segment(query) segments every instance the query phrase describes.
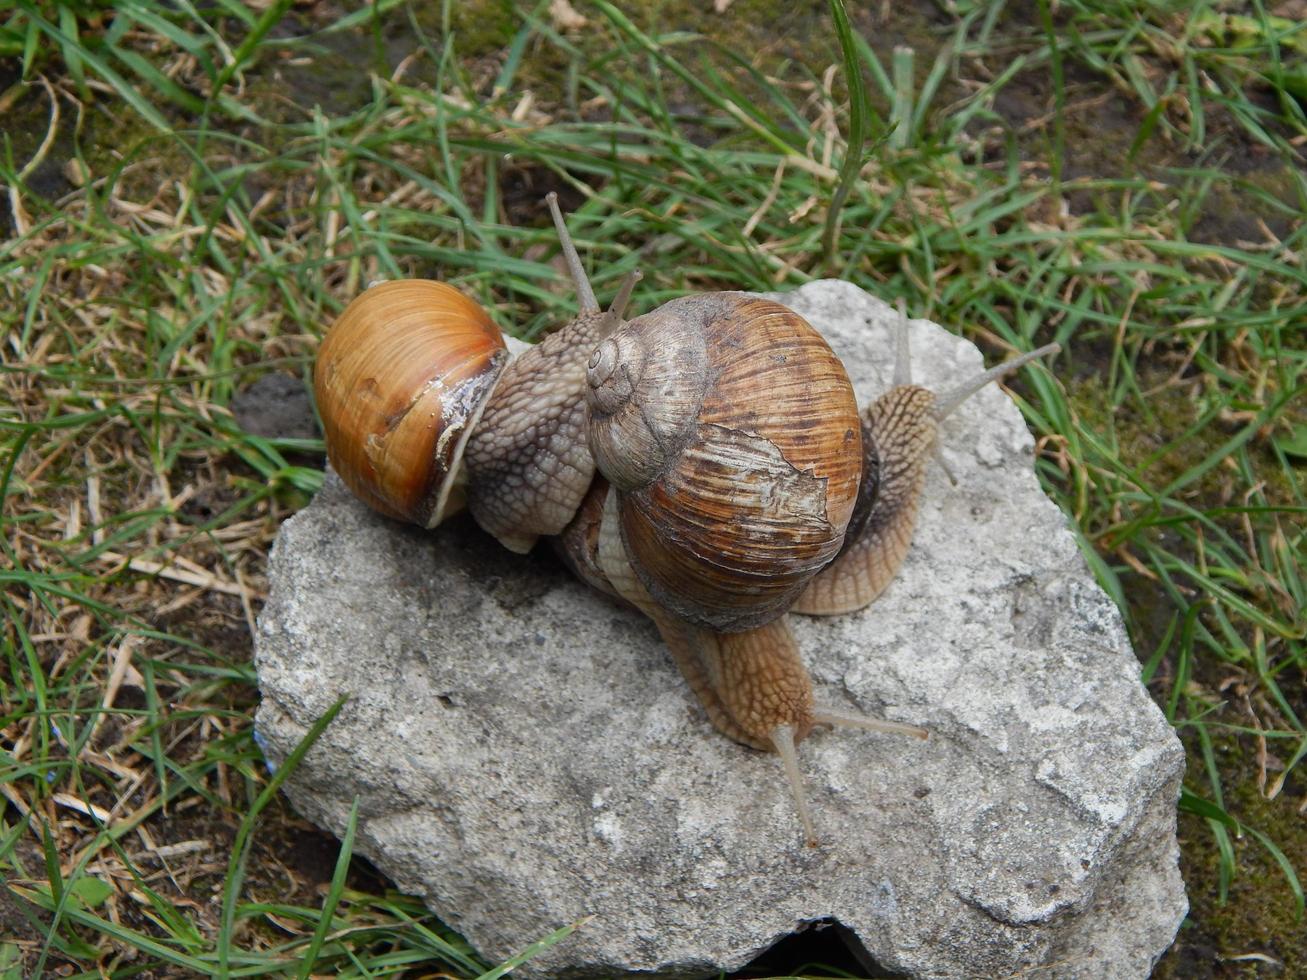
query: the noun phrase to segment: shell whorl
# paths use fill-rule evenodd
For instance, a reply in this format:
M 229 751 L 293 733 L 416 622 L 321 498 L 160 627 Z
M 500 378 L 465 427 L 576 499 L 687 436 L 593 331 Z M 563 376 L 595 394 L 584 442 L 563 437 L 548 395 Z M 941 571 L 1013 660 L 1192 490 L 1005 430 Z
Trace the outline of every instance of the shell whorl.
M 632 364 L 632 358 L 639 358 L 640 350 L 637 345 L 629 345 L 632 349 L 624 352 L 620 343 L 610 338 L 603 341 L 593 352 L 587 366 L 587 383 L 589 387 L 591 403 L 595 409 L 605 414 L 617 412 L 633 396 L 635 383 L 641 373 L 638 361 Z
M 708 374 L 707 351 L 701 320 L 686 311 L 702 297 L 685 297 L 630 321 L 595 348 L 587 368 L 587 402 L 590 413 L 588 437 L 598 467 L 618 491 L 630 492 L 648 486 L 666 470 L 692 435 Z
M 837 554 L 853 509 L 861 467 L 861 431 L 852 389 L 842 365 L 819 334 L 798 315 L 775 303 L 736 292 L 686 296 L 629 323 L 593 354 L 588 370 L 589 439 L 598 467 L 620 493 L 622 539 L 636 573 L 653 598 L 680 618 L 711 629 L 734 631 L 754 628 L 784 613 L 815 572 Z

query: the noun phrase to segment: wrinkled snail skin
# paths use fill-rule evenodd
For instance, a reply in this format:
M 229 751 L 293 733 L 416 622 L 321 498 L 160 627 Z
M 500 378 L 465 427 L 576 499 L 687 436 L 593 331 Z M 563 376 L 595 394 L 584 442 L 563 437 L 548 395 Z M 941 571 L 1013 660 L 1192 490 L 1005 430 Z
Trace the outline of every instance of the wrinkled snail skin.
M 571 519 L 594 477 L 595 463 L 584 438 L 585 406 L 582 394 L 585 387 L 585 368 L 590 352 L 616 324 L 609 314 L 583 314 L 558 333 L 552 334 L 510 363 L 469 442 L 465 453 L 469 477 L 469 509 L 478 523 L 510 550 L 521 554 L 530 550 L 539 536 L 559 534 Z
M 466 461 L 469 475 L 468 506 L 477 522 L 512 552 L 527 553 L 539 537 L 559 534 L 573 517 L 595 476 L 595 462 L 585 439 L 587 367 L 592 351 L 622 323 L 622 314 L 640 274 L 628 275 L 608 312 L 600 312 L 553 194 L 547 198 L 582 310 L 568 325 L 522 353 L 508 365 L 466 447 Z
M 602 520 L 610 488 L 603 475 L 596 474 L 573 518 L 559 534 L 549 539 L 555 552 L 577 578 L 588 586 L 625 604 L 631 604 L 612 584 L 603 566 L 600 553 Z

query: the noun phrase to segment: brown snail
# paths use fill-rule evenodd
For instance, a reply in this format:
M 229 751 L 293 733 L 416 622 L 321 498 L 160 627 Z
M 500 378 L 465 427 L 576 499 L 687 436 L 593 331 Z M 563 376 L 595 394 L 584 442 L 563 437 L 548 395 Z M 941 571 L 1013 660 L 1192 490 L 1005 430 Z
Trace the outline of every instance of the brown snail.
M 795 746 L 818 724 L 840 724 L 925 737 L 925 730 L 815 706 L 811 682 L 784 617 L 787 610 L 824 616 L 863 608 L 889 583 L 908 550 L 926 465 L 935 444 L 937 423 L 979 387 L 1056 348 L 1051 345 L 1016 359 L 940 397 L 910 382 L 905 330 L 901 332 L 893 387 L 860 415 L 843 366 L 814 328 L 784 306 L 735 292 L 684 297 L 623 324 L 621 317 L 638 274 L 627 277 L 608 313 L 600 313 L 551 194 L 550 205 L 581 303 L 578 318 L 506 366 L 501 342 L 461 327 L 482 374 L 425 380 L 406 363 L 392 377 L 358 340 L 336 341 L 337 323 L 324 342 L 315 378 L 333 466 L 361 465 L 363 476 L 341 472 L 347 484 L 377 509 L 431 526 L 453 511 L 462 494 L 476 520 L 510 549 L 526 552 L 539 536 L 549 536 L 583 581 L 631 603 L 651 617 L 714 726 L 737 742 L 779 753 L 810 844 L 816 837 L 803 793 Z M 411 513 L 362 483 L 377 459 L 399 458 L 385 443 L 410 428 L 436 465 L 436 477 L 420 477 L 422 503 Z M 352 405 L 372 401 L 368 425 L 350 430 Z M 375 398 L 392 381 L 409 383 L 417 376 L 420 391 Z M 388 303 L 379 303 L 377 344 L 389 343 Z M 433 361 L 466 362 L 441 348 L 429 355 Z M 359 356 L 370 366 L 356 371 L 336 361 Z M 445 400 L 459 407 L 446 422 Z M 425 399 L 441 394 L 439 412 Z M 353 303 L 340 320 L 353 322 Z
M 941 397 L 911 382 L 904 320 L 896 361 L 895 384 L 858 418 L 844 369 L 813 328 L 786 308 L 738 293 L 684 297 L 625 324 L 596 349 L 589 364 L 590 445 L 607 486 L 597 483 L 563 540 L 582 578 L 625 597 L 652 618 L 714 726 L 738 742 L 779 753 L 810 844 L 817 840 L 802 789 L 795 746 L 819 724 L 844 725 L 925 737 L 925 730 L 814 705 L 811 682 L 783 614 L 788 610 L 820 616 L 852 611 L 868 605 L 891 580 L 909 549 L 927 462 L 936 446 L 937 424 L 976 390 L 1057 347 L 1052 344 L 988 371 Z

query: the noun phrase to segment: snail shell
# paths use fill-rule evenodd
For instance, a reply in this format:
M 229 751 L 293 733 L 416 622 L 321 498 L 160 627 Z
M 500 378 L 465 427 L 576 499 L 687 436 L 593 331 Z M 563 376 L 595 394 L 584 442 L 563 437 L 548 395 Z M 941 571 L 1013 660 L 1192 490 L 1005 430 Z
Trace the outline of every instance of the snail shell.
M 589 443 L 599 469 L 619 493 L 620 533 L 633 569 L 654 600 L 685 621 L 724 632 L 755 628 L 785 613 L 810 579 L 839 552 L 856 501 L 862 465 L 861 430 L 854 393 L 843 366 L 821 336 L 803 318 L 779 304 L 736 292 L 686 296 L 627 323 L 595 349 L 588 366 Z
M 385 515 L 432 527 L 463 506 L 462 451 L 509 357 L 501 333 L 481 307 L 450 286 L 430 280 L 398 280 L 375 285 L 353 300 L 329 329 L 322 342 L 314 374 L 315 395 L 322 420 L 330 464 L 359 498 Z

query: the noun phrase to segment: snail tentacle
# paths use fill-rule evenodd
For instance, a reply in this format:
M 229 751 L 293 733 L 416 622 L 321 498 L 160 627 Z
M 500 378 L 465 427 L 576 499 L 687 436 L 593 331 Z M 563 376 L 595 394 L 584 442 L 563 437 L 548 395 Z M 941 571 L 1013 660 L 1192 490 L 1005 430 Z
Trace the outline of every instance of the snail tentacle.
M 932 458 L 939 466 L 952 486 L 956 487 L 959 481 L 947 461 L 943 453 L 942 447 L 937 441 L 932 450 Z
M 578 307 L 582 314 L 599 312 L 600 308 L 569 233 L 559 207 L 557 193 L 550 191 L 545 198 L 560 241 L 563 255 L 578 296 Z
M 896 387 L 912 384 L 909 327 L 905 301 L 900 297 L 896 303 L 899 318 L 895 332 L 895 358 L 892 385 Z
M 810 847 L 816 847 L 819 843 L 809 809 L 798 763 L 794 727 L 788 724 L 781 724 L 774 727 L 771 733 L 771 741 L 782 762 L 784 772 L 805 833 L 805 843 Z
M 827 707 L 816 707 L 813 712 L 813 723 L 842 727 L 849 727 L 884 733 L 905 735 L 924 740 L 930 736 L 928 730 L 919 726 L 876 718 L 849 711 Z
M 968 399 L 990 383 L 1007 377 L 1025 365 L 1047 355 L 1059 353 L 1061 348 L 1059 343 L 1051 343 L 1022 354 L 1011 360 L 995 366 L 968 380 L 950 391 L 937 396 L 933 412 L 937 421 L 942 421 Z
M 540 536 L 559 534 L 573 518 L 595 475 L 595 462 L 585 437 L 587 376 L 592 354 L 619 326 L 641 272 L 633 270 L 624 279 L 608 311 L 600 312 L 557 208 L 553 194 L 550 201 L 583 310 L 570 324 L 509 362 L 466 447 L 469 508 L 479 524 L 511 551 L 527 553 Z

